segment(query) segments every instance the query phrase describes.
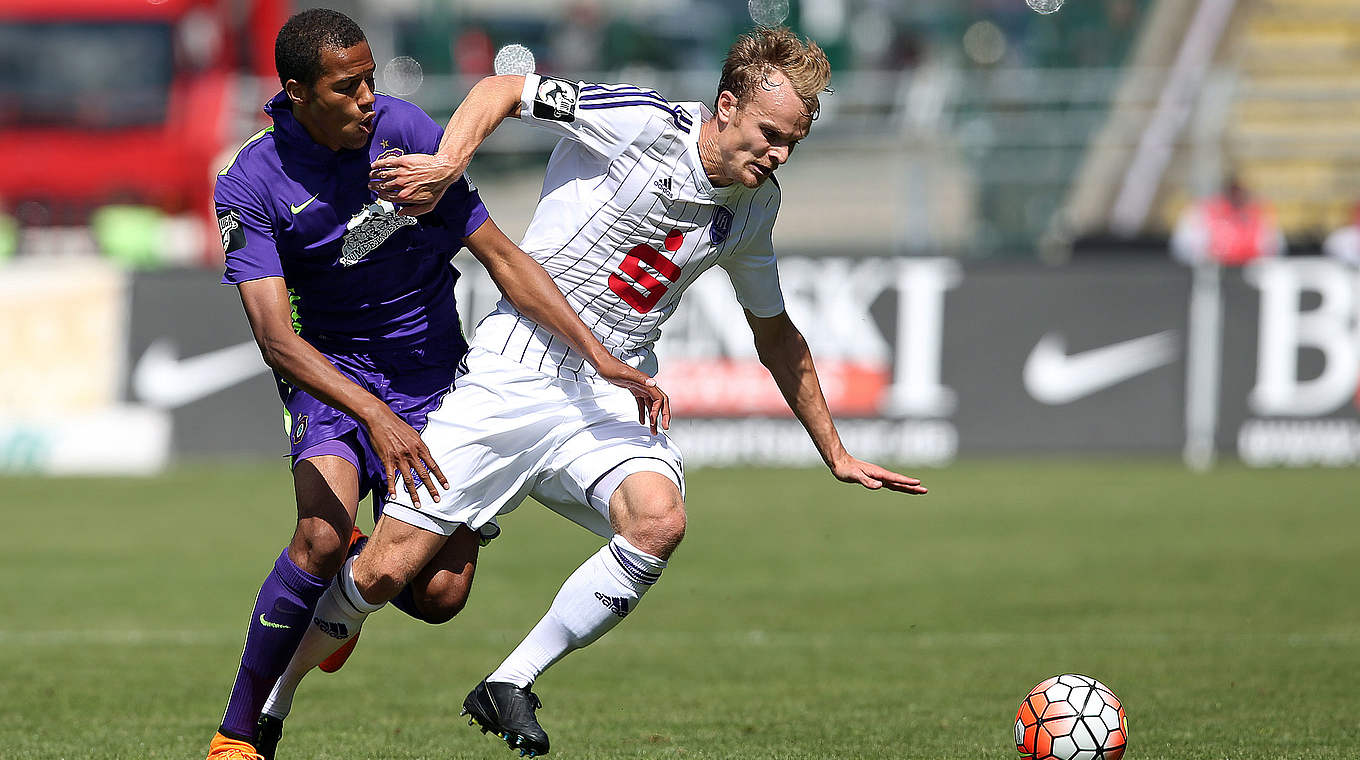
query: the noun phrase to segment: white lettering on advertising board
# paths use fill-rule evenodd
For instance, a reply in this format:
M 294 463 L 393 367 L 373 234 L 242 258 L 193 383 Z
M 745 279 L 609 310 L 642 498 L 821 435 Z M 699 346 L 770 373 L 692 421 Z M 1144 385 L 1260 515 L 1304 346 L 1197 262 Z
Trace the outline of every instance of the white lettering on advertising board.
M 1266 260 L 1252 265 L 1244 273 L 1247 282 L 1260 291 L 1256 382 L 1247 399 L 1251 414 L 1282 419 L 1247 419 L 1237 433 L 1237 453 L 1248 466 L 1352 466 L 1360 462 L 1360 421 L 1332 416 L 1357 403 L 1357 385 L 1360 381 L 1360 273 L 1337 260 L 1319 259 Z M 1303 351 L 1316 351 L 1322 358 L 1322 370 L 1314 377 L 1302 378 L 1298 359 Z M 1305 303 L 1316 300 L 1316 305 L 1305 309 Z
M 945 294 L 963 279 L 958 263 L 950 259 L 793 257 L 780 262 L 781 283 L 790 317 L 804 335 L 815 357 L 824 392 L 833 413 L 858 417 L 946 417 L 955 410 L 956 396 L 941 380 Z M 704 276 L 686 291 L 686 302 L 666 325 L 658 347 L 663 385 L 669 378 L 678 412 L 717 417 L 789 415 L 775 385 L 756 358 L 749 327 L 727 281 L 720 276 Z M 888 295 L 895 296 L 895 318 L 882 327 L 874 316 L 875 304 Z
M 1261 291 L 1256 385 L 1248 399 L 1252 412 L 1263 416 L 1311 417 L 1335 412 L 1353 399 L 1360 374 L 1360 360 L 1357 353 L 1357 274 L 1342 263 L 1324 259 L 1262 261 L 1246 270 L 1246 280 Z M 1299 377 L 1298 358 L 1301 348 L 1321 351 L 1325 363 L 1320 376 L 1306 380 Z M 1303 310 L 1303 293 L 1317 293 L 1322 300 L 1316 308 Z

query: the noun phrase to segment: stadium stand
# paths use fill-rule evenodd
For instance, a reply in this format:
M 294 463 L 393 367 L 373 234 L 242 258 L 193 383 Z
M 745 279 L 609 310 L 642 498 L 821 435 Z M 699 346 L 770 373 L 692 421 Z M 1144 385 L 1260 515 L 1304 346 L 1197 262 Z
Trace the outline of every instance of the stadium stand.
M 1225 54 L 1239 75 L 1223 138 L 1224 154 L 1258 193 L 1270 199 L 1287 234 L 1294 238 L 1315 239 L 1350 220 L 1350 213 L 1360 193 L 1360 5 L 1349 0 L 1290 0 L 1286 2 L 1252 2 L 1241 5 L 1234 35 Z

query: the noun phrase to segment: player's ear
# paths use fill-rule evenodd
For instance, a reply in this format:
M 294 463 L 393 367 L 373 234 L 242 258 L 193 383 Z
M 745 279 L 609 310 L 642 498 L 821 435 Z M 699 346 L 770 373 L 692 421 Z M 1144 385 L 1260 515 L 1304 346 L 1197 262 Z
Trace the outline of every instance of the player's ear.
M 730 91 L 724 90 L 718 97 L 715 104 L 716 108 L 715 116 L 719 121 L 719 126 L 725 126 L 731 123 L 734 119 L 738 104 L 738 99 L 736 95 Z
M 306 103 L 310 94 L 310 89 L 301 83 L 294 79 L 289 79 L 284 85 L 284 89 L 291 102 L 295 105 L 302 105 Z

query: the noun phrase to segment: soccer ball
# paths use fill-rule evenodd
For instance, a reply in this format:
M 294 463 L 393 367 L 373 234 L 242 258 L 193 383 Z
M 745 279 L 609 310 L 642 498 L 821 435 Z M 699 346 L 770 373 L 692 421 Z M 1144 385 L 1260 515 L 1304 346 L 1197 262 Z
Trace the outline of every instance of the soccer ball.
M 1035 686 L 1020 705 L 1015 724 L 1015 740 L 1017 749 L 1024 757 L 1036 760 L 1120 760 L 1124 754 L 1128 733 L 1127 722 L 1121 701 L 1101 682 L 1084 675 L 1065 674 L 1047 679 Z

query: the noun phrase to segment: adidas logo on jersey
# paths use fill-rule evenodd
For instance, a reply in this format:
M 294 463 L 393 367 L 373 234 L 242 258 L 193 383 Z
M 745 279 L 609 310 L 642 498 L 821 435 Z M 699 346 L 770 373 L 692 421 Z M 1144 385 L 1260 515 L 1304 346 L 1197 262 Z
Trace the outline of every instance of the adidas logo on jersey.
M 629 611 L 629 604 L 627 599 L 607 596 L 597 591 L 594 596 L 611 612 L 621 618 L 625 617 Z
M 662 194 L 668 198 L 673 197 L 672 180 L 670 177 L 665 177 L 654 182 L 654 186 L 659 189 Z

